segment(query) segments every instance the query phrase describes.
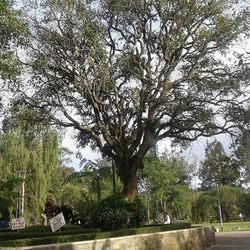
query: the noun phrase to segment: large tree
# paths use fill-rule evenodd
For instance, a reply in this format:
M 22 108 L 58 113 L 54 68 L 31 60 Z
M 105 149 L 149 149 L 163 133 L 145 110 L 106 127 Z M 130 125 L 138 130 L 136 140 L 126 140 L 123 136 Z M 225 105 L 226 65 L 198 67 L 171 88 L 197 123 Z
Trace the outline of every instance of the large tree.
M 32 77 L 25 87 L 33 90 L 29 92 L 22 91 L 23 99 L 29 107 L 41 110 L 39 119 L 48 119 L 52 123 L 75 128 L 78 132 L 78 140 L 81 146 L 90 145 L 114 160 L 118 174 L 123 184 L 123 194 L 128 197 L 134 196 L 136 188 L 136 171 L 143 166 L 143 159 L 148 150 L 160 140 L 166 138 L 191 141 L 201 136 L 208 136 L 228 131 L 233 128 L 234 115 L 240 113 L 243 108 L 244 99 L 242 92 L 248 81 L 249 69 L 243 55 L 237 62 L 229 62 L 228 57 L 235 58 L 230 49 L 248 32 L 249 14 L 242 6 L 241 1 L 207 0 L 203 1 L 195 0 L 162 1 L 158 0 L 104 0 L 88 1 L 44 0 L 38 2 L 37 9 L 26 10 L 30 25 L 30 34 L 29 63 L 32 67 Z

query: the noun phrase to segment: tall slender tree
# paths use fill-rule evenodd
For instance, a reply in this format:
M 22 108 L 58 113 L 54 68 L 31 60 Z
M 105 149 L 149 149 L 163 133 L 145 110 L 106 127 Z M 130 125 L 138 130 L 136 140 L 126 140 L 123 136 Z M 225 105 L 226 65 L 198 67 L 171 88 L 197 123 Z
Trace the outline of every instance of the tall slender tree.
M 16 216 L 25 216 L 28 222 L 36 223 L 40 221 L 41 212 L 48 194 L 52 188 L 51 185 L 51 176 L 55 169 L 57 168 L 59 160 L 59 145 L 57 133 L 48 127 L 44 127 L 41 125 L 37 126 L 32 122 L 33 111 L 27 110 L 21 107 L 19 110 L 15 110 L 10 117 L 3 122 L 3 132 L 0 138 L 0 176 L 2 181 L 6 183 L 11 180 L 15 180 L 16 186 L 12 186 L 11 192 L 15 196 L 11 198 L 14 200 L 17 196 L 17 209 Z M 23 119 L 24 115 L 26 118 L 30 117 L 28 121 Z
M 199 176 L 202 182 L 202 187 L 207 188 L 212 187 L 218 185 L 236 185 L 240 184 L 241 171 L 239 162 L 234 159 L 227 156 L 225 152 L 221 143 L 215 140 L 207 146 L 205 160 L 201 164 L 199 172 Z

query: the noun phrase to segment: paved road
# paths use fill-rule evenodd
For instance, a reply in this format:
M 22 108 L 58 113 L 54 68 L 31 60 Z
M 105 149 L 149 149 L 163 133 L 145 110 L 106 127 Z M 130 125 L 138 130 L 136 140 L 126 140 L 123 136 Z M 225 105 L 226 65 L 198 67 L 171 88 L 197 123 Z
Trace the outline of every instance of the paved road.
M 220 250 L 250 250 L 250 231 L 241 231 L 237 232 L 223 232 L 217 233 L 215 234 L 216 238 L 216 243 L 220 245 Z

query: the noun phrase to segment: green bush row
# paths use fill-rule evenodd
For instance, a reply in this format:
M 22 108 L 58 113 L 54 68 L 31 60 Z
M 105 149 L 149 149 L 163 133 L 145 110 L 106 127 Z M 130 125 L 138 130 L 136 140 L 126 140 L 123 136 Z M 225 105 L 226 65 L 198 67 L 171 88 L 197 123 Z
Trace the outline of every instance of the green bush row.
M 28 227 L 27 227 L 19 231 L 26 232 L 51 232 L 51 228 L 50 226 L 40 225 L 36 225 Z M 68 224 L 64 225 L 61 229 L 61 231 L 68 231 L 79 230 L 83 229 L 82 226 L 78 225 L 75 225 Z
M 165 224 L 154 224 L 146 225 L 143 227 L 150 228 L 152 227 L 155 228 L 159 227 L 164 229 L 167 228 L 170 230 L 175 230 L 182 229 L 191 228 L 191 223 L 189 222 L 181 222 L 181 223 Z
M 32 238 L 12 240 L 4 241 L 0 242 L 0 246 L 3 247 L 16 247 L 36 245 L 50 244 L 57 243 L 61 243 L 79 241 L 91 240 L 100 239 L 130 235 L 153 233 L 172 230 L 182 229 L 191 227 L 191 223 L 181 223 L 179 224 L 161 225 L 148 227 L 144 227 L 135 229 L 122 229 L 115 231 L 106 232 L 102 232 L 86 234 L 64 235 L 56 236 L 58 235 L 44 237 L 42 238 Z
M 34 238 L 52 236 L 70 235 L 79 234 L 84 234 L 95 233 L 99 232 L 99 229 L 85 229 L 81 228 L 83 229 L 77 230 L 68 231 L 54 232 L 54 233 L 50 231 L 51 232 L 30 232 L 32 231 L 24 232 L 23 231 L 16 233 L 18 232 L 11 232 L 1 233 L 0 236 L 0 241 L 12 240 L 19 239 Z
M 4 229 L 0 229 L 0 234 L 3 233 L 9 232 L 13 231 L 9 228 L 2 228 Z
M 31 233 L 38 232 L 51 232 L 51 228 L 50 226 L 40 225 L 33 225 L 35 226 L 30 226 L 23 229 L 20 229 L 19 232 L 33 232 Z M 82 230 L 83 228 L 83 227 L 79 225 L 73 225 L 67 224 L 61 228 L 61 231 L 65 231 Z M 0 229 L 0 234 L 3 233 L 10 232 L 14 232 L 9 228 L 3 228 L 5 229 Z

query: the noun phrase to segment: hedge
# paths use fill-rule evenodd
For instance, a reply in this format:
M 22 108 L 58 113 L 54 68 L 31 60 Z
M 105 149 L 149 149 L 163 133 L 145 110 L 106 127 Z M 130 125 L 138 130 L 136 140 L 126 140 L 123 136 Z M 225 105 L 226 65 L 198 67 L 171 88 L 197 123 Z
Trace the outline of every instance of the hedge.
M 76 234 L 83 234 L 96 233 L 100 231 L 99 229 L 83 229 L 79 230 L 66 231 L 56 232 L 30 232 L 12 232 L 0 233 L 0 242 L 2 241 L 19 239 L 34 238 L 46 237 L 51 236 L 73 235 Z
M 49 236 L 37 238 L 31 238 L 11 240 L 8 240 L 0 242 L 0 247 L 15 247 L 28 246 L 37 245 L 50 244 L 70 242 L 79 241 L 91 240 L 100 239 L 130 235 L 142 234 L 153 233 L 172 230 L 183 229 L 192 227 L 190 223 L 181 223 L 179 224 L 175 224 L 163 225 L 143 227 L 141 228 L 123 229 L 115 231 L 107 232 L 101 232 L 85 234 L 80 234 L 68 235 L 59 235 Z

